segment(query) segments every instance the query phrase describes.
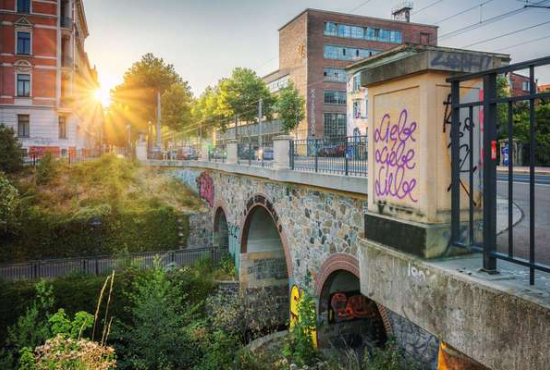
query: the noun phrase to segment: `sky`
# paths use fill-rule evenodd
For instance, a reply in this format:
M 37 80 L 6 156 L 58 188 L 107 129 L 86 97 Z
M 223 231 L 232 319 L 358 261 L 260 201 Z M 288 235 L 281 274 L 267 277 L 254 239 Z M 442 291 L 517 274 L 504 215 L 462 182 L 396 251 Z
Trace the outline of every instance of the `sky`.
M 288 21 L 306 8 L 313 8 L 385 18 L 390 18 L 392 8 L 402 3 L 402 0 L 156 0 L 85 0 L 84 4 L 90 32 L 86 47 L 91 63 L 97 66 L 102 89 L 109 89 L 122 82 L 123 73 L 143 55 L 150 52 L 174 65 L 176 70 L 190 85 L 195 95 L 199 95 L 207 85 L 215 85 L 220 78 L 228 76 L 235 67 L 246 67 L 254 69 L 262 76 L 278 69 L 278 29 Z M 511 54 L 514 63 L 550 54 L 550 9 L 529 9 L 494 22 L 487 21 L 493 17 L 524 7 L 526 0 L 416 0 L 414 6 L 411 22 L 439 25 L 439 45 L 460 48 L 493 38 L 497 39 L 468 47 L 475 50 L 496 51 Z M 477 23 L 484 21 L 481 27 L 453 36 L 445 35 Z M 536 76 L 546 83 L 550 82 L 550 68 L 545 68 Z M 445 19 L 473 7 L 474 9 L 449 19 Z M 543 0 L 529 0 L 533 3 Z M 543 4 L 550 6 L 550 0 Z M 544 37 L 540 41 L 529 42 Z

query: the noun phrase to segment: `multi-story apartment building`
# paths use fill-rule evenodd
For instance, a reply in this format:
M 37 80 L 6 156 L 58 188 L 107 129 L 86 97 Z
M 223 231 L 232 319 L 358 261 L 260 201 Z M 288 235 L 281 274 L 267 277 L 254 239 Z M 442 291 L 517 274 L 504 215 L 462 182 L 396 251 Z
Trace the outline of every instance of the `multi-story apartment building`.
M 67 155 L 76 150 L 94 147 L 99 144 L 103 114 L 101 105 L 93 96 L 98 87 L 97 71 L 90 64 L 83 44 L 89 33 L 82 0 L 2 0 L 0 4 L 0 89 L 0 122 L 14 129 L 24 148 L 29 154 L 34 153 L 39 155 L 47 150 L 59 155 Z
M 279 70 L 265 77 L 266 84 L 275 90 L 291 79 L 297 88 L 306 99 L 307 112 L 305 120 L 299 124 L 295 134 L 299 138 L 337 136 L 345 135 L 350 131 L 348 121 L 357 117 L 361 118 L 366 112 L 366 96 L 354 95 L 358 102 L 349 105 L 356 110 L 348 115 L 346 85 L 349 81 L 353 85 L 353 76 L 348 77 L 345 68 L 357 61 L 366 58 L 404 43 L 437 45 L 437 27 L 410 22 L 410 8 L 405 8 L 403 18 L 397 10 L 394 15 L 402 20 L 392 20 L 311 9 L 306 9 L 279 29 Z

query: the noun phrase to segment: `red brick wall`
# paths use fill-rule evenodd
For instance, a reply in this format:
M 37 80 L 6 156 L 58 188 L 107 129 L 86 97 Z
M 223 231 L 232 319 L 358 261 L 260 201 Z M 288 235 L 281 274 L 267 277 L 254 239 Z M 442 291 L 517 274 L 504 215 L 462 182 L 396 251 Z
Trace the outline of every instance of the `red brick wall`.
M 337 23 L 367 27 L 377 27 L 392 30 L 398 30 L 402 32 L 404 43 L 419 43 L 421 39 L 421 33 L 429 34 L 429 43 L 435 45 L 437 41 L 437 28 L 418 24 L 327 12 L 309 10 L 283 27 L 280 31 L 280 70 L 290 69 L 292 78 L 299 87 L 300 92 L 306 96 L 307 106 L 307 120 L 310 127 L 310 135 L 312 122 L 315 122 L 315 132 L 317 137 L 323 136 L 323 113 L 346 113 L 346 105 L 324 105 L 324 90 L 328 89 L 346 91 L 346 85 L 341 83 L 324 83 L 324 67 L 344 68 L 354 62 L 324 59 L 323 52 L 324 45 L 331 45 L 386 50 L 397 46 L 400 44 L 324 36 L 324 24 L 328 21 Z M 298 53 L 297 48 L 306 40 L 306 36 L 301 33 L 307 30 L 307 60 L 297 58 Z M 300 131 L 303 135 L 307 135 L 305 122 L 300 125 Z M 315 102 L 312 101 L 312 93 L 314 89 Z M 307 88 L 303 85 L 304 81 L 307 81 Z

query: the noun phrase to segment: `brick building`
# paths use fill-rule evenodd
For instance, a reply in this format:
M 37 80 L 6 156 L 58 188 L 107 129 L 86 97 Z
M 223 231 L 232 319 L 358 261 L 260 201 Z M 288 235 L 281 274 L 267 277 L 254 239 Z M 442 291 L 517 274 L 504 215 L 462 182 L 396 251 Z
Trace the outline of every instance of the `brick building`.
M 92 148 L 99 144 L 103 115 L 101 106 L 93 96 L 98 87 L 97 71 L 90 64 L 83 44 L 89 34 L 82 0 L 2 0 L 0 4 L 0 61 L 1 65 L 0 78 L 0 122 L 12 127 L 21 141 L 24 149 L 30 154 L 35 153 L 40 155 L 48 149 L 57 155 L 66 155 L 77 150 Z
M 346 85 L 349 81 L 353 85 L 353 76 L 348 77 L 345 68 L 357 61 L 405 43 L 437 45 L 437 27 L 408 22 L 409 14 L 401 20 L 391 20 L 311 9 L 306 9 L 279 29 L 279 70 L 265 77 L 265 80 L 274 91 L 287 80 L 292 80 L 301 93 L 306 97 L 307 118 L 299 124 L 296 134 L 297 138 L 332 136 L 344 135 L 349 131 L 347 121 L 351 118 L 360 117 L 367 108 L 360 106 L 366 104 L 366 97 L 357 100 L 355 115 L 348 115 L 346 104 L 347 100 Z
M 510 90 L 511 96 L 517 96 L 528 95 L 530 92 L 530 77 L 526 76 L 516 73 L 510 73 L 506 75 L 506 76 Z

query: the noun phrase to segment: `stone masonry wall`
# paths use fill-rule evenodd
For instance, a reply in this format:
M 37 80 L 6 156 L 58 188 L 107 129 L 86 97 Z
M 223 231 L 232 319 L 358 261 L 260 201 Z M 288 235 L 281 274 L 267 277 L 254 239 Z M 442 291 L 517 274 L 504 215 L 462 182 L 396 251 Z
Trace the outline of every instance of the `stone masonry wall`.
M 212 207 L 209 214 L 195 224 L 199 229 L 208 224 L 212 224 L 217 207 L 222 206 L 226 215 L 229 234 L 229 249 L 232 254 L 239 256 L 240 252 L 241 227 L 244 221 L 247 202 L 256 195 L 262 194 L 272 203 L 286 235 L 292 261 L 293 274 L 289 283 L 303 287 L 308 270 L 314 282 L 328 256 L 337 253 L 346 253 L 358 259 L 357 241 L 359 233 L 363 230 L 364 215 L 367 208 L 367 199 L 327 192 L 302 186 L 265 181 L 261 179 L 215 171 L 196 169 L 179 169 L 174 171 L 173 175 L 193 188 L 202 195 L 201 189 L 197 187 L 196 179 L 206 172 L 213 180 Z M 421 362 L 426 369 L 434 368 L 437 357 L 437 339 L 403 317 L 391 312 L 389 318 L 397 343 L 413 358 Z M 252 267 L 251 278 L 256 273 Z M 236 258 L 237 268 L 241 259 Z M 257 263 L 270 263 L 266 261 Z

